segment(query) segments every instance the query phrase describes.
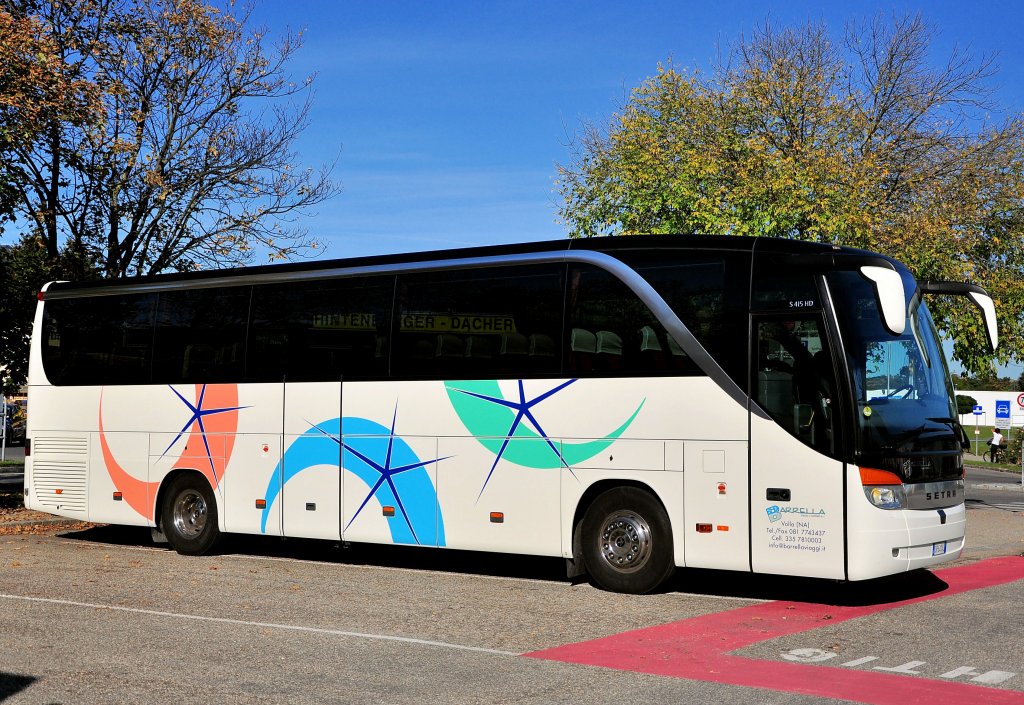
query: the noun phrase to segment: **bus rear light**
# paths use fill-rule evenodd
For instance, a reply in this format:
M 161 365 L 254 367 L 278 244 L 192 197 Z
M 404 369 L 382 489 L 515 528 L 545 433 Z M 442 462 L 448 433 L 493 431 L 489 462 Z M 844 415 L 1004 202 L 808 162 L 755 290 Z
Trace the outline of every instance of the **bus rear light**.
M 37 300 L 40 301 L 44 301 L 45 297 L 45 292 L 41 290 L 37 293 Z
M 704 523 L 696 523 L 696 529 L 697 533 L 712 533 L 712 524 Z
M 27 457 L 31 456 L 31 439 L 26 437 L 24 445 L 24 456 Z

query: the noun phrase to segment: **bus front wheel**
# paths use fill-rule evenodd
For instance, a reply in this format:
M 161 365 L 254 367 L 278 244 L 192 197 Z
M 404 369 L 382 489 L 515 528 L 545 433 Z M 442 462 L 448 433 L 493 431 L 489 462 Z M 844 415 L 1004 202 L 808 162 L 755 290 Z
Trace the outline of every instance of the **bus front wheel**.
M 161 514 L 161 528 L 168 542 L 178 553 L 189 555 L 202 555 L 212 550 L 219 537 L 217 510 L 214 496 L 206 479 L 199 475 L 188 473 L 179 476 L 172 481 L 163 498 Z
M 634 487 L 619 487 L 607 491 L 597 497 L 587 510 L 581 525 L 582 537 L 581 546 L 586 567 L 592 579 L 601 587 L 616 592 L 640 594 L 656 590 L 674 571 L 674 555 L 670 524 L 667 514 L 656 498 L 647 491 Z

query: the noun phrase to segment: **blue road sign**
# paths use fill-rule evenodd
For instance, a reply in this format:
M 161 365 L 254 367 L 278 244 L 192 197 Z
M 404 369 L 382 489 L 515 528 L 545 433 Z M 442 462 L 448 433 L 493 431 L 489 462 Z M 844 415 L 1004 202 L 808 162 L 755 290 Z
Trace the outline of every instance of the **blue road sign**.
M 1008 400 L 998 400 L 994 403 L 996 404 L 995 419 L 995 427 L 1005 429 L 1010 428 L 1011 423 L 1010 416 L 1011 402 Z
M 975 416 L 979 416 L 983 414 L 983 407 L 980 405 L 974 405 L 973 408 L 973 413 Z

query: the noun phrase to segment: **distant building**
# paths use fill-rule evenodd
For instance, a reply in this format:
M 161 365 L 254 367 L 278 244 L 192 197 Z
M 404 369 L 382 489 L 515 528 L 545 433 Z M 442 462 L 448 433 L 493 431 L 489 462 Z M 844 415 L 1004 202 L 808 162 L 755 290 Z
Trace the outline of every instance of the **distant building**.
M 981 415 L 971 413 L 960 415 L 960 421 L 962 425 L 969 429 L 974 426 L 991 428 L 996 425 L 996 402 L 1001 401 L 1009 404 L 1010 416 L 1010 425 L 1024 428 L 1024 392 L 1016 391 L 981 391 L 957 390 L 955 394 L 973 397 L 981 408 Z

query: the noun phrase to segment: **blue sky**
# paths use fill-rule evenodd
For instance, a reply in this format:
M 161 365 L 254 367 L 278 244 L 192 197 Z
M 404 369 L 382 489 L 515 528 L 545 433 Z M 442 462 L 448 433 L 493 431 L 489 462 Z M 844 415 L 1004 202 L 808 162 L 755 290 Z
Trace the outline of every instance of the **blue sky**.
M 658 62 L 670 57 L 681 67 L 708 69 L 741 33 L 748 34 L 768 18 L 777 26 L 822 19 L 838 34 L 850 17 L 868 18 L 878 12 L 922 12 L 938 32 L 933 46 L 938 61 L 957 44 L 978 54 L 998 52 L 997 101 L 1011 112 L 1024 111 L 1024 49 L 1020 41 L 1024 13 L 1016 2 L 867 2 L 850 11 L 846 3 L 705 2 L 374 2 L 262 0 L 254 10 L 253 23 L 266 26 L 272 36 L 287 27 L 305 31 L 305 45 L 291 65 L 296 78 L 315 72 L 315 102 L 310 125 L 298 146 L 301 162 L 314 166 L 338 157 L 335 174 L 344 191 L 303 224 L 326 245 L 324 256 L 343 257 L 469 245 L 519 242 L 565 237 L 565 228 L 556 221 L 555 164 L 569 161 L 568 140 L 583 120 L 606 121 L 633 87 L 656 71 Z

